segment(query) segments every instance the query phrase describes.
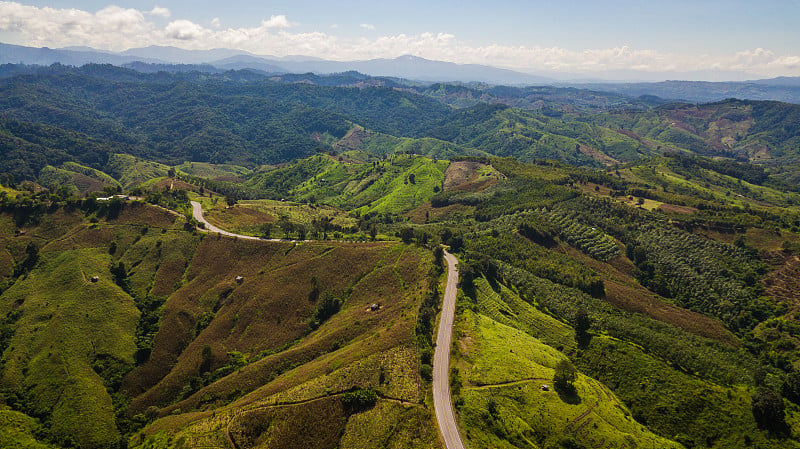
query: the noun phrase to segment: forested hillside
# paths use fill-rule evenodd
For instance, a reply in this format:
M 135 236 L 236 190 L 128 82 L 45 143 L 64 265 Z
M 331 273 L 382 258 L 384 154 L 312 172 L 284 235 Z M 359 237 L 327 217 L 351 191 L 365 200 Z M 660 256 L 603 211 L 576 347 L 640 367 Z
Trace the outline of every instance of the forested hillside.
M 576 165 L 600 166 L 629 162 L 670 151 L 754 161 L 782 174 L 784 179 L 795 180 L 798 157 L 799 106 L 774 102 L 730 101 L 702 105 L 668 104 L 659 101 L 613 98 L 588 91 L 499 88 L 478 90 L 458 86 L 403 87 L 382 81 L 375 87 L 356 74 L 344 74 L 332 78 L 313 76 L 308 80 L 287 77 L 274 79 L 238 72 L 210 75 L 194 72 L 146 74 L 109 66 L 86 66 L 80 69 L 57 66 L 0 80 L 2 118 L 0 136 L 5 152 L 13 156 L 3 161 L 3 171 L 14 173 L 18 180 L 35 178 L 44 167 L 70 161 L 104 171 L 110 154 L 125 153 L 174 166 L 187 161 L 237 164 L 253 167 L 290 161 L 320 152 L 362 151 L 368 156 L 380 157 L 398 152 L 409 152 L 442 158 L 482 154 L 514 157 L 521 160 L 554 159 Z M 541 107 L 516 109 L 508 98 L 535 98 L 541 97 Z M 595 107 L 589 106 L 592 98 L 605 98 Z M 449 100 L 455 97 L 472 99 L 461 103 Z
M 254 72 L 140 72 L 108 66 L 5 68 L 0 84 L 0 357 L 0 447 L 67 448 L 441 447 L 431 393 L 434 333 L 445 278 L 442 245 L 458 258 L 460 276 L 450 386 L 462 436 L 471 448 L 681 447 L 686 448 L 800 448 L 800 267 L 799 106 L 736 100 L 697 105 L 563 89 L 414 84 L 356 74 L 264 76 Z M 190 200 L 201 209 L 209 224 L 239 236 L 206 232 L 207 223 L 195 221 Z

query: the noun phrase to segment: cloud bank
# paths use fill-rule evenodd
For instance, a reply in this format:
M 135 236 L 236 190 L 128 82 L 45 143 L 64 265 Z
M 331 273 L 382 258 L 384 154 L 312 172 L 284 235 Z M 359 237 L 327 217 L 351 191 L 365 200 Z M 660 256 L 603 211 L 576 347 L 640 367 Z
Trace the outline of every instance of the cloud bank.
M 29 6 L 14 2 L 0 2 L 0 35 L 7 42 L 21 45 L 59 47 L 79 45 L 114 51 L 153 45 L 169 45 L 189 49 L 233 48 L 263 55 L 303 55 L 343 61 L 394 57 L 410 54 L 429 59 L 460 63 L 483 64 L 530 72 L 567 72 L 591 75 L 603 72 L 632 70 L 650 72 L 739 71 L 766 76 L 800 76 L 800 55 L 788 55 L 761 48 L 746 49 L 731 55 L 700 55 L 674 54 L 622 46 L 615 48 L 574 50 L 556 47 L 487 45 L 469 45 L 448 33 L 397 34 L 374 37 L 374 27 L 364 23 L 361 28 L 370 32 L 367 37 L 347 39 L 325 32 L 292 32 L 296 24 L 283 15 L 273 15 L 253 27 L 225 28 L 217 18 L 206 26 L 182 19 L 171 20 L 165 25 L 157 25 L 156 20 L 163 22 L 171 17 L 170 9 L 157 6 L 148 11 L 108 6 L 94 13 L 81 10 Z

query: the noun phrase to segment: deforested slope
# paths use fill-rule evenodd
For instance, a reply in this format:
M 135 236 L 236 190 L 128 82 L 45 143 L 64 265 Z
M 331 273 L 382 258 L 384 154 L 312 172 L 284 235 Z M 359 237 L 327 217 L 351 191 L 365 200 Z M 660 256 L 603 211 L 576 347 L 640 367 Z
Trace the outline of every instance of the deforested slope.
M 436 294 L 437 276 L 430 249 L 394 242 L 357 243 L 335 242 L 276 242 L 245 240 L 197 232 L 175 213 L 136 202 L 98 202 L 91 200 L 49 205 L 23 216 L 18 203 L 5 200 L 1 238 L 9 267 L 3 274 L 8 287 L 0 296 L 1 400 L 31 417 L 8 415 L 36 432 L 22 429 L 15 441 L 93 448 L 115 447 L 120 444 L 148 444 L 165 439 L 176 442 L 208 426 L 220 426 L 207 437 L 224 443 L 230 437 L 238 447 L 249 447 L 267 439 L 279 447 L 369 447 L 376 441 L 391 441 L 403 447 L 436 447 L 436 433 L 426 401 L 427 382 L 421 374 L 417 319 L 423 298 Z M 278 424 L 319 422 L 323 433 L 313 433 L 307 425 L 285 427 Z M 381 423 L 364 434 L 364 419 Z M 276 424 L 266 427 L 260 416 Z

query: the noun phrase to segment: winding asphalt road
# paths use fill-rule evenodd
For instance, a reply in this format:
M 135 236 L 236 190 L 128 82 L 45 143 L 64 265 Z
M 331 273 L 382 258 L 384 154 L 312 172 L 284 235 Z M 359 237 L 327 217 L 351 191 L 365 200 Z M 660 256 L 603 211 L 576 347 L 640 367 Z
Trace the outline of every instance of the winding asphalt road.
M 204 229 L 210 232 L 218 233 L 224 235 L 243 239 L 256 240 L 266 240 L 259 237 L 237 234 L 223 230 L 211 224 L 204 218 L 201 204 L 195 201 L 191 201 L 193 218 L 197 221 L 204 224 Z M 279 239 L 269 239 L 269 241 L 283 241 Z
M 450 356 L 455 309 L 457 286 L 458 281 L 457 260 L 453 255 L 445 251 L 444 255 L 448 265 L 448 273 L 436 343 L 433 368 L 433 386 L 434 406 L 438 424 L 445 444 L 446 449 L 464 449 L 464 445 L 458 430 L 452 403 L 449 384 Z
M 465 449 L 457 426 L 451 398 L 449 382 L 450 358 L 458 278 L 457 263 L 457 258 L 445 250 L 444 256 L 448 266 L 448 273 L 436 343 L 433 365 L 433 386 L 434 406 L 438 424 L 445 444 L 445 449 Z M 191 201 L 193 217 L 199 222 L 203 223 L 207 231 L 238 238 L 256 240 L 264 240 L 258 237 L 247 236 L 225 231 L 211 224 L 204 218 L 201 204 L 195 201 Z M 269 239 L 273 241 L 282 241 L 278 239 Z

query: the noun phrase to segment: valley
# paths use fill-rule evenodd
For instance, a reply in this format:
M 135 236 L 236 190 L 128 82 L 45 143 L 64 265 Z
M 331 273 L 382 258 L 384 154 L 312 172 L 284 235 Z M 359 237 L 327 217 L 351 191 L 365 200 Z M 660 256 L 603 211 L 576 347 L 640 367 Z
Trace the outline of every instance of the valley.
M 204 74 L 196 72 L 144 73 L 116 66 L 53 67 L 0 80 L 0 314 L 0 447 L 61 448 L 373 448 L 638 448 L 791 448 L 800 446 L 800 349 L 796 277 L 800 247 L 798 105 L 742 100 L 695 104 L 550 91 L 537 108 L 476 100 L 456 85 L 350 85 L 350 75 L 312 78 L 300 84 L 239 71 Z M 545 95 L 497 88 L 492 95 Z

